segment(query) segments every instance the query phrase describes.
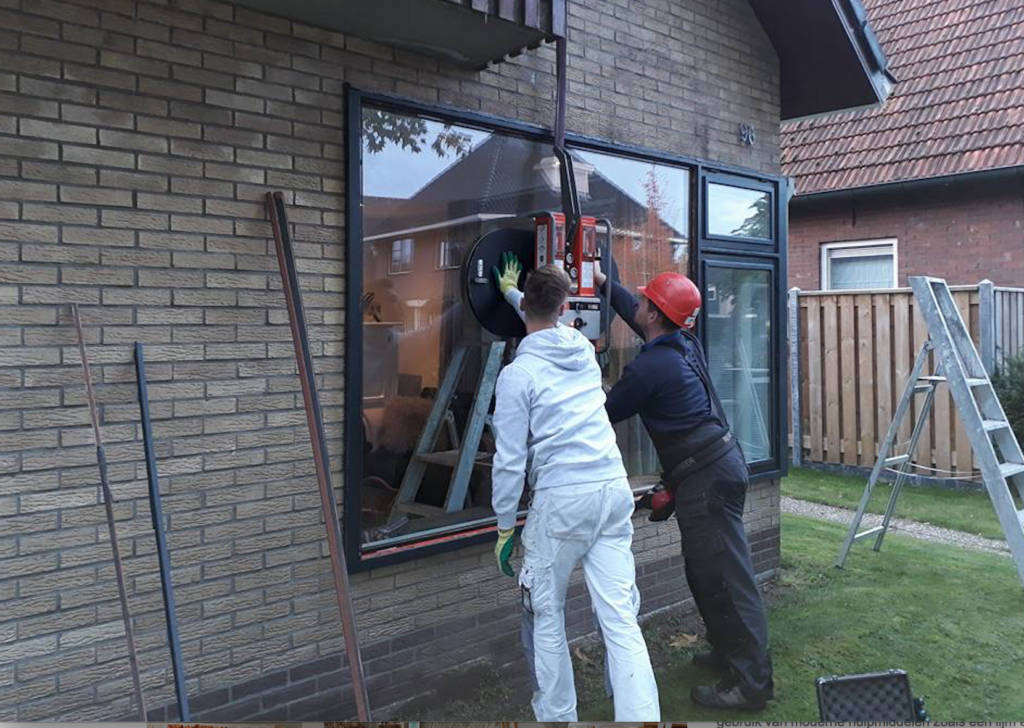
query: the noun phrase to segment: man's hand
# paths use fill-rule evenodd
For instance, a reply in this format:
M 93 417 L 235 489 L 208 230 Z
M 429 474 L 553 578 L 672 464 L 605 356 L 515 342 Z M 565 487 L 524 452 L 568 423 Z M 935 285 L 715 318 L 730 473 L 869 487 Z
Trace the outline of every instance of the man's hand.
M 603 287 L 608 277 L 602 272 L 600 259 L 597 259 L 594 264 L 594 280 L 597 287 L 599 288 Z
M 503 297 L 507 295 L 510 290 L 518 288 L 518 282 L 522 271 L 522 267 L 516 255 L 507 251 L 502 256 L 501 262 L 503 269 L 500 273 L 497 267 L 492 267 L 492 273 Z
M 515 573 L 510 563 L 514 545 L 515 528 L 504 530 L 498 529 L 498 539 L 495 548 L 495 555 L 497 559 L 499 570 L 509 577 L 514 577 Z

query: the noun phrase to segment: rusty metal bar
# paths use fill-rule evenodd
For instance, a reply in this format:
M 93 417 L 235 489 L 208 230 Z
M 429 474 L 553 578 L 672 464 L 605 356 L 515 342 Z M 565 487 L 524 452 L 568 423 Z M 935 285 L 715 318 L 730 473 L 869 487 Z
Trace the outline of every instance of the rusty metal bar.
M 101 488 L 104 502 L 117 583 L 134 689 L 142 721 L 147 721 L 147 717 L 134 637 L 121 557 L 118 544 L 113 508 L 113 497 L 109 486 L 107 462 L 99 424 L 97 407 L 85 345 L 83 332 L 77 304 L 72 303 L 71 308 L 76 330 L 83 374 L 97 454 Z
M 282 193 L 267 193 L 265 202 L 274 233 L 275 245 L 290 322 L 295 350 L 325 522 L 335 587 L 359 720 L 365 722 L 370 720 L 369 700 L 364 679 L 346 562 L 342 546 L 342 538 L 330 472 L 329 460 L 305 318 L 288 228 L 287 217 Z

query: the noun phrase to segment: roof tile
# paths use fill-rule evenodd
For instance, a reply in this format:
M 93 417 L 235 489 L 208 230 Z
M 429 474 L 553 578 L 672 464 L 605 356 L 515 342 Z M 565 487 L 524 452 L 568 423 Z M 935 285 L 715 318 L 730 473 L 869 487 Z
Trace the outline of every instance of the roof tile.
M 846 112 L 783 124 L 782 159 L 784 172 L 796 179 L 798 195 L 999 168 L 1024 164 L 1024 21 L 1024 4 L 1019 0 L 864 0 L 870 21 L 889 59 L 889 67 L 898 80 L 886 104 L 880 108 Z

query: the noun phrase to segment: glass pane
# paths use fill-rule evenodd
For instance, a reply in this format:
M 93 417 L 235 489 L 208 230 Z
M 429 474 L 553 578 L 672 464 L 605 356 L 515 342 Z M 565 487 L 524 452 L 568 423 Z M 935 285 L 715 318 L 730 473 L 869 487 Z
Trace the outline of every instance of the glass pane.
M 416 445 L 446 374 L 456 378 L 450 417 L 442 422 L 434 451 L 454 451 L 464 436 L 480 372 L 484 338 L 481 328 L 462 303 L 461 257 L 482 234 L 512 218 L 537 210 L 561 208 L 558 176 L 549 174 L 554 160 L 551 145 L 406 115 L 363 109 L 363 360 L 364 380 L 363 403 L 364 457 L 362 518 L 363 544 L 492 517 L 489 460 L 494 448 L 490 429 L 485 430 L 480 449 L 483 462 L 474 468 L 465 501 L 457 512 L 446 515 L 443 510 L 453 469 L 441 464 L 427 464 L 406 523 L 387 533 L 380 529 L 401 512 L 393 508 Z M 449 371 L 454 354 L 464 346 L 468 351 L 462 372 Z
M 741 444 L 748 463 L 770 459 L 772 375 L 771 368 L 771 271 L 708 266 L 706 295 L 708 358 L 712 379 L 734 432 Z
M 714 236 L 727 236 L 748 238 L 771 239 L 771 196 L 768 192 L 712 183 L 708 187 L 708 234 Z
M 839 290 L 893 288 L 893 257 L 889 254 L 854 257 L 834 257 L 830 259 L 830 289 Z
M 579 151 L 575 170 L 585 169 L 588 175 L 587 192 L 581 203 L 584 214 L 609 219 L 613 226 L 612 249 L 623 285 L 633 291 L 664 270 L 689 274 L 690 253 L 689 210 L 690 175 L 688 170 L 603 154 Z M 618 442 L 629 476 L 654 475 L 661 470 L 652 444 L 637 416 L 616 426 Z M 623 369 L 639 352 L 640 339 L 617 317 L 612 328 L 612 338 L 606 375 L 607 384 L 613 384 L 619 380 Z

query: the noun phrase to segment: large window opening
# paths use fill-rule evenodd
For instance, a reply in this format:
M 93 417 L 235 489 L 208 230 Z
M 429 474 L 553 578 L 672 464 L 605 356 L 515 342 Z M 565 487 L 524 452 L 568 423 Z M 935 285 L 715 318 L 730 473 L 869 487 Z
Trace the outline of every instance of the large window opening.
M 453 474 L 490 349 L 490 338 L 463 303 L 463 263 L 477 239 L 496 227 L 530 225 L 530 213 L 562 209 L 558 168 L 549 139 L 526 129 L 499 127 L 474 116 L 470 122 L 361 99 L 355 117 L 361 156 L 351 204 L 357 215 L 350 299 L 361 330 L 361 370 L 348 407 L 349 449 L 346 507 L 346 541 L 364 564 L 422 547 L 440 548 L 493 530 L 490 472 L 494 435 L 486 424 L 463 497 L 453 486 Z M 777 364 L 777 308 L 772 305 L 780 279 L 774 262 L 768 269 L 695 266 L 693 229 L 718 232 L 734 247 L 751 241 L 761 254 L 778 256 L 776 196 L 762 184 L 730 186 L 717 177 L 702 206 L 692 203 L 701 166 L 668 162 L 599 145 L 571 146 L 583 214 L 610 222 L 610 245 L 622 284 L 633 290 L 668 269 L 694 276 L 707 291 L 704 336 L 715 379 L 748 459 L 765 465 L 775 455 Z M 661 465 L 638 417 L 616 425 L 616 435 L 629 475 L 638 488 L 655 480 Z M 616 317 L 604 363 L 607 383 L 616 383 L 642 342 Z M 429 422 L 438 435 L 426 459 L 414 452 Z M 451 407 L 437 406 L 451 390 Z M 705 216 L 701 226 L 694 224 L 694 210 Z M 524 514 L 528 506 L 528 492 L 520 505 Z

